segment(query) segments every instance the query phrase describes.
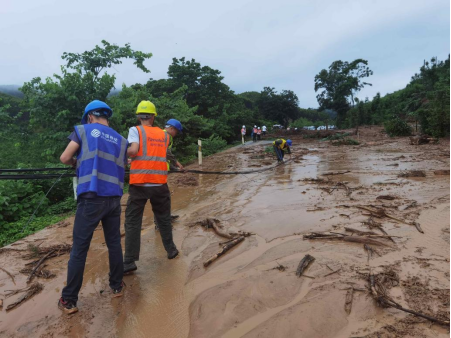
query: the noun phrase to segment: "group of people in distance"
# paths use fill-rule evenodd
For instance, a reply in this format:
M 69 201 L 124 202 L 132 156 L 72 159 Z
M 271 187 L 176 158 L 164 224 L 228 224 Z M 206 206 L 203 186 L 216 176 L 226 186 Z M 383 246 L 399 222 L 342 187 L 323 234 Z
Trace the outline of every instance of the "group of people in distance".
M 251 135 L 253 142 L 256 142 L 257 140 L 261 140 L 261 136 L 264 135 L 262 136 L 266 135 L 267 130 L 267 126 L 257 127 L 255 124 L 251 131 Z M 246 127 L 247 126 L 243 125 L 241 130 L 241 134 L 243 141 L 244 141 L 246 134 Z

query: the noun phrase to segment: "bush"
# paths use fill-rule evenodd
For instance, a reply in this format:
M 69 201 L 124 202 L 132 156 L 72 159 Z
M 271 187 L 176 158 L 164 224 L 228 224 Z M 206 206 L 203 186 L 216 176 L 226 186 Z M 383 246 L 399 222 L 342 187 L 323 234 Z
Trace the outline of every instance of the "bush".
M 0 230 L 3 230 L 3 225 L 8 222 L 13 222 L 27 216 L 30 216 L 41 200 L 43 197 L 44 199 L 37 215 L 42 214 L 43 210 L 45 210 L 49 203 L 48 199 L 44 198 L 44 194 L 41 186 L 34 184 L 21 181 L 8 181 L 10 180 L 0 182 Z
M 227 142 L 220 137 L 218 136 L 213 135 L 206 139 L 201 139 L 202 141 L 202 150 L 203 156 L 208 156 L 218 152 L 222 150 L 227 147 Z
M 37 217 L 32 220 L 25 229 L 24 229 L 30 217 L 25 217 L 19 220 L 19 221 L 3 224 L 2 228 L 0 232 L 0 247 L 7 245 L 36 232 L 52 224 L 54 224 L 62 220 L 68 216 L 54 216 L 47 216 Z
M 392 119 L 385 122 L 384 126 L 386 131 L 388 135 L 392 137 L 395 136 L 407 136 L 411 135 L 412 131 L 411 127 L 410 127 L 406 121 L 398 117 L 396 117 Z

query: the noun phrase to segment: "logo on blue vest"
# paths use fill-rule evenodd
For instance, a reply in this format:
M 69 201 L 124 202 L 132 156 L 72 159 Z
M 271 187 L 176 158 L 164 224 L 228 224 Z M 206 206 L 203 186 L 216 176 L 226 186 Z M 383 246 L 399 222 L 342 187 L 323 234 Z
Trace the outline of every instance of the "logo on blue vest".
M 93 129 L 91 132 L 91 136 L 95 137 L 96 138 L 100 136 L 101 134 L 101 132 L 97 129 Z

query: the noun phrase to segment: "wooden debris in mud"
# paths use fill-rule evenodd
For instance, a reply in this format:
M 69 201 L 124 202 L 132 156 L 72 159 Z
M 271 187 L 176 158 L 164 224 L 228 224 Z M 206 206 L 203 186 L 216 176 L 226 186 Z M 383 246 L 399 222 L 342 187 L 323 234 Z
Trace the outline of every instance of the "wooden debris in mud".
M 327 182 L 327 181 L 321 178 L 305 178 L 301 180 L 298 181 L 310 182 L 317 183 L 323 183 Z
M 449 326 L 451 322 L 448 320 L 443 320 L 418 312 L 405 308 L 391 298 L 387 293 L 385 287 L 381 283 L 377 281 L 374 274 L 370 271 L 368 277 L 369 285 L 371 292 L 372 296 L 379 306 L 384 307 L 392 307 L 397 309 L 431 321 L 439 324 Z
M 314 257 L 308 254 L 300 261 L 300 262 L 296 271 L 296 275 L 300 278 L 302 274 L 305 270 L 315 259 Z
M 345 301 L 345 310 L 348 315 L 350 314 L 352 307 L 353 298 L 354 288 L 352 287 L 347 291 Z
M 409 171 L 405 171 L 399 174 L 398 177 L 402 177 L 406 178 L 411 177 L 426 177 L 426 173 L 424 171 L 418 170 L 411 170 Z
M 357 235 L 362 236 L 374 235 L 378 235 L 377 233 L 370 231 L 363 231 L 347 227 L 344 227 L 345 231 L 346 231 L 357 234 Z
M 379 199 L 388 200 L 393 200 L 397 198 L 397 197 L 390 195 L 381 195 L 377 197 L 376 200 L 381 200 Z
M 284 272 L 285 271 L 287 267 L 281 264 L 276 261 L 276 263 L 279 265 L 271 269 L 272 270 L 277 270 L 281 272 Z
M 11 279 L 14 285 L 16 285 L 14 277 L 10 272 L 5 269 L 0 267 L 0 270 L 4 271 Z
M 30 253 L 22 256 L 22 258 L 26 260 L 44 256 L 51 252 L 52 252 L 47 258 L 51 258 L 63 255 L 64 254 L 69 253 L 72 247 L 70 244 L 60 244 L 58 245 L 54 245 L 47 247 L 41 247 L 38 245 L 29 245 L 28 250 Z M 26 264 L 27 265 L 33 265 L 37 263 L 40 259 L 34 261 Z
M 436 170 L 435 172 L 434 170 L 434 175 L 448 175 L 449 177 L 450 173 L 450 170 Z
M 410 208 L 416 207 L 417 205 L 417 201 L 413 201 L 409 203 L 410 204 L 404 205 L 399 207 L 399 210 L 402 211 L 406 210 Z
M 222 247 L 221 251 L 220 251 L 205 262 L 203 263 L 204 267 L 207 267 L 208 266 L 217 259 L 223 255 L 232 248 L 241 242 L 244 241 L 245 237 L 243 236 L 237 238 L 232 240 L 232 241 Z
M 239 230 L 238 232 L 229 232 L 230 235 L 240 237 L 240 236 L 247 237 L 254 235 L 256 234 L 254 233 L 248 232 Z
M 0 299 L 0 309 L 4 308 L 3 307 L 3 299 Z
M 345 231 L 352 232 L 350 233 L 356 234 L 360 236 L 364 236 L 376 238 L 385 238 L 389 239 L 394 242 L 392 238 L 402 238 L 399 236 L 391 236 L 387 234 L 381 235 L 371 231 L 363 231 L 347 227 L 344 227 Z
M 383 218 L 386 217 L 396 221 L 400 223 L 402 223 L 410 225 L 414 225 L 416 228 L 420 233 L 424 233 L 419 223 L 417 222 L 410 222 L 403 220 L 402 220 L 391 215 L 387 214 L 383 208 L 375 208 L 371 209 L 367 207 L 361 206 L 354 206 L 357 208 L 370 212 L 370 216 L 379 218 Z
M 314 233 L 310 233 L 303 236 L 303 239 L 309 239 L 314 240 L 318 239 L 331 240 L 339 240 L 343 241 L 350 242 L 375 245 L 391 247 L 390 245 L 371 239 L 367 237 L 355 236 L 350 236 L 343 234 L 338 235 L 330 234 L 318 233 L 312 232 Z
M 34 275 L 41 265 L 45 260 L 56 252 L 56 249 L 54 249 L 50 251 L 40 259 L 31 271 L 28 278 L 27 279 L 27 283 L 31 282 L 32 279 Z
M 368 244 L 364 244 L 364 250 L 367 252 L 368 256 L 368 263 L 371 257 L 372 259 L 372 257 L 375 252 L 378 256 L 382 256 L 377 252 L 379 251 L 377 251 L 369 245 Z
M 48 265 L 42 265 L 34 272 L 34 276 L 42 278 L 49 279 L 55 277 L 55 274 L 54 274 L 50 271 L 44 268 Z M 29 268 L 25 268 L 19 271 L 19 272 L 24 274 L 29 275 L 32 273 L 33 269 Z
M 25 294 L 20 297 L 17 301 L 7 306 L 6 311 L 9 311 L 13 309 L 32 297 L 43 289 L 43 285 L 41 283 L 35 282 L 27 288 L 22 289 L 18 290 L 14 290 L 9 293 L 8 293 L 6 297 L 9 297 L 13 295 L 18 293 L 25 292 Z
M 350 170 L 346 170 L 348 171 L 336 172 L 327 172 L 320 175 L 324 176 L 339 175 L 341 175 L 351 172 Z
M 372 217 L 369 217 L 367 221 L 363 221 L 362 224 L 367 225 L 370 229 L 375 228 L 379 229 L 384 235 L 389 236 L 388 234 L 383 227 L 382 224 L 375 221 L 374 220 Z M 396 242 L 392 239 L 390 240 L 394 243 Z

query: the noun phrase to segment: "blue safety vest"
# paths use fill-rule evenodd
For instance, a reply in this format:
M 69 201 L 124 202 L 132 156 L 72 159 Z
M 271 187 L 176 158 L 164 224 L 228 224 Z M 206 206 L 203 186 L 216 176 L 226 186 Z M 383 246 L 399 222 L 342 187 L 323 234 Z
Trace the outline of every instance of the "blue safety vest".
M 98 123 L 75 126 L 75 131 L 80 141 L 80 151 L 77 157 L 77 169 L 76 171 L 78 179 L 77 196 L 87 192 L 94 192 L 99 196 L 122 196 L 123 192 L 126 158 L 126 152 L 128 144 L 127 140 L 111 128 Z

